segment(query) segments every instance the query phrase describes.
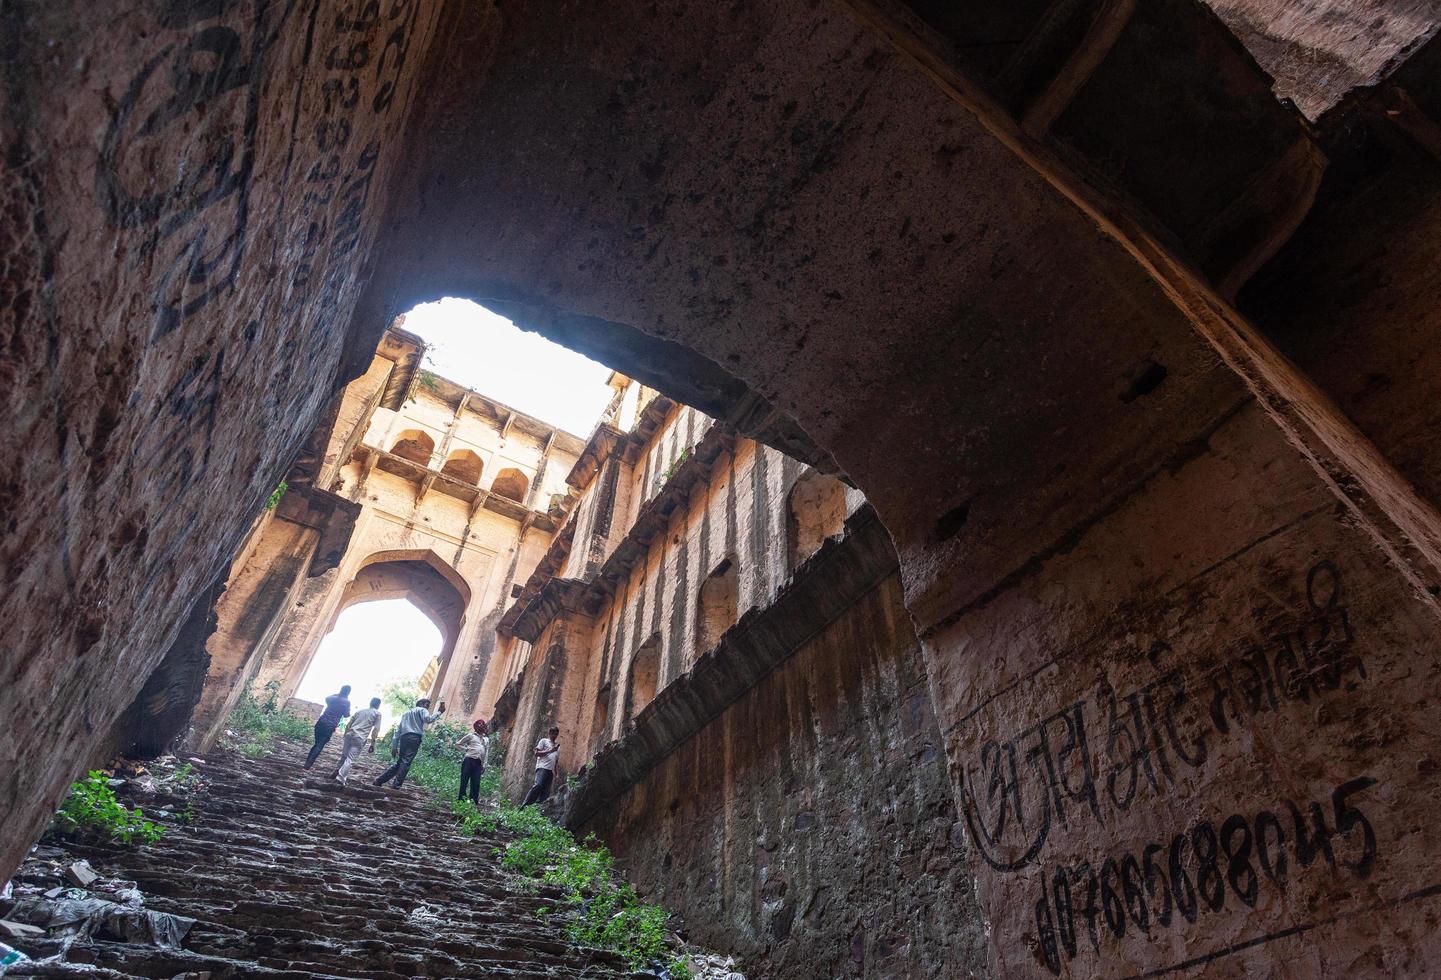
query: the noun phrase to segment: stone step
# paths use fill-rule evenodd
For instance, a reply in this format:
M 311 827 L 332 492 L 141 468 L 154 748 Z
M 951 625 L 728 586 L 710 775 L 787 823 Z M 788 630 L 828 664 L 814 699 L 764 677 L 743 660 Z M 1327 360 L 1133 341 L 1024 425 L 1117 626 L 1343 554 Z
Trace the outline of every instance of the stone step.
M 193 806 L 193 823 L 171 825 L 159 843 L 136 848 L 73 844 L 65 849 L 108 878 L 136 882 L 149 909 L 196 919 L 182 950 L 120 942 L 40 940 L 21 947 L 36 959 L 11 967 L 10 976 L 115 978 L 121 977 L 300 978 L 494 977 L 505 980 L 629 977 L 622 958 L 575 945 L 564 935 L 569 914 L 562 889 L 514 875 L 501 867 L 494 853 L 514 837 L 502 831 L 475 837 L 460 834 L 447 808 L 421 789 L 376 789 L 368 784 L 389 760 L 365 758 L 345 789 L 326 778 L 325 761 L 308 773 L 300 767 L 303 748 L 282 743 L 272 755 L 258 760 L 231 753 L 208 757 L 199 768 L 208 784 Z M 148 811 L 184 812 L 187 800 L 158 795 L 137 800 Z

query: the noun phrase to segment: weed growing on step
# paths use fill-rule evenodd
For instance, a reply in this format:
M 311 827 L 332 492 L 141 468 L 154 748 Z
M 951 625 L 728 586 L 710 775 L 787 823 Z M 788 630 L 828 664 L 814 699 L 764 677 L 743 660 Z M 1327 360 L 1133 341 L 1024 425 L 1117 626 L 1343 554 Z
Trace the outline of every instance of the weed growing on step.
M 73 783 L 69 794 L 53 820 L 52 831 L 56 836 L 107 839 L 126 845 L 137 843 L 152 843 L 160 839 L 164 832 L 162 827 L 146 819 L 139 807 L 132 809 L 120 803 L 109 784 L 109 778 L 103 771 L 93 770 L 83 780 Z
M 460 819 L 462 829 L 470 834 L 491 833 L 502 828 L 519 836 L 498 850 L 502 866 L 514 872 L 562 887 L 574 915 L 566 929 L 573 942 L 620 953 L 636 969 L 669 956 L 665 925 L 670 914 L 660 906 L 641 901 L 630 884 L 617 882 L 612 854 L 591 835 L 579 843 L 571 833 L 542 815 L 537 807 L 520 807 L 496 793 L 487 807 L 481 810 L 467 800 L 454 803 L 451 811 Z M 683 957 L 670 961 L 669 974 L 675 980 L 685 980 L 692 975 Z
M 442 721 L 428 729 L 407 778 L 437 794 L 439 806 L 447 799 L 464 832 L 475 835 L 503 829 L 519 836 L 498 851 L 502 866 L 517 873 L 562 887 L 575 914 L 566 931 L 573 942 L 618 952 L 636 969 L 668 957 L 665 924 L 669 915 L 662 907 L 641 901 L 630 884 L 617 884 L 612 854 L 592 836 L 578 843 L 572 834 L 542 815 L 537 807 L 517 807 L 500 793 L 502 746 L 496 743 L 492 757 L 496 762 L 488 767 L 480 780 L 484 809 L 466 800 L 457 800 L 462 751 L 453 744 L 467 732 L 461 725 Z M 683 958 L 672 959 L 668 970 L 673 980 L 688 980 L 692 975 Z M 382 741 L 383 751 L 389 751 L 394 729 Z
M 283 710 L 277 704 L 278 684 L 273 682 L 266 686 L 267 699 L 259 702 L 248 690 L 242 693 L 235 707 L 227 719 L 226 726 L 243 740 L 238 748 L 244 755 L 254 758 L 264 755 L 278 737 L 303 742 L 309 741 L 313 733 L 313 723 Z

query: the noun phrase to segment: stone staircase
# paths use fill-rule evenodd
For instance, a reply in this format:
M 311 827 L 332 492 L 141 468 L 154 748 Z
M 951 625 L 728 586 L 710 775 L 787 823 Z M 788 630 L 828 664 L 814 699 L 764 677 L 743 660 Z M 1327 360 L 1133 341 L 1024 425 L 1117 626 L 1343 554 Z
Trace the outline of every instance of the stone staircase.
M 73 844 L 64 848 L 106 878 L 133 881 L 144 894 L 145 909 L 196 919 L 181 949 L 114 941 L 47 938 L 8 941 L 33 959 L 11 966 L 5 976 L 225 980 L 232 978 L 362 977 L 366 978 L 461 977 L 564 980 L 632 975 L 620 956 L 574 945 L 564 936 L 567 918 L 560 890 L 505 872 L 491 853 L 505 838 L 461 835 L 450 817 L 417 785 L 398 791 L 373 787 L 382 756 L 363 756 L 344 790 L 328 779 L 337 754 L 333 744 L 312 772 L 303 771 L 304 748 L 280 742 L 272 755 L 258 759 L 218 752 L 200 766 L 209 787 L 195 798 L 195 820 L 172 828 L 157 844 L 127 849 Z

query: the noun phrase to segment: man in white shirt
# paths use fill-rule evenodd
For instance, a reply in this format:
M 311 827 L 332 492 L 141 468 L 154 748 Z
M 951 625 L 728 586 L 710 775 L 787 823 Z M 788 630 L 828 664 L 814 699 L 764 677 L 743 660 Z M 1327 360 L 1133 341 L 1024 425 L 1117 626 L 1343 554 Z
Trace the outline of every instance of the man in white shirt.
M 554 777 L 558 753 L 559 735 L 560 731 L 558 727 L 552 727 L 549 731 L 549 737 L 540 739 L 536 745 L 534 752 L 536 760 L 536 773 L 534 783 L 524 799 L 522 806 L 527 806 L 544 802 L 548 797 Z
M 429 712 L 430 699 L 421 697 L 416 703 L 416 707 L 402 715 L 397 729 L 396 740 L 393 750 L 397 760 L 373 784 L 377 786 L 383 786 L 394 777 L 394 787 L 400 789 L 420 747 L 425 726 L 439 720 L 447 708 L 443 700 L 435 713 Z
M 490 742 L 487 736 L 487 723 L 482 719 L 477 719 L 473 724 L 473 731 L 465 734 L 454 744 L 463 750 L 464 756 L 461 762 L 460 784 L 457 800 L 462 800 L 468 796 L 473 804 L 478 804 L 480 788 L 480 779 L 487 763 L 490 749 Z
M 379 709 L 382 702 L 380 698 L 372 698 L 369 708 L 359 710 L 352 715 L 345 729 L 341 760 L 335 775 L 336 781 L 342 786 L 346 785 L 350 769 L 368 740 L 369 750 L 373 754 L 378 736 L 381 717 Z

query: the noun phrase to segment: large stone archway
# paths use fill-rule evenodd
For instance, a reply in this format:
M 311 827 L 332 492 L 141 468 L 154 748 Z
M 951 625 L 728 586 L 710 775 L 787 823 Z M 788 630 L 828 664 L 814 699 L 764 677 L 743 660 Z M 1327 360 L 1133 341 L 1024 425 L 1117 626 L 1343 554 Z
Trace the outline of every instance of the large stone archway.
M 292 605 L 272 646 L 266 652 L 250 683 L 252 690 L 272 690 L 282 703 L 295 695 L 321 646 L 347 608 L 360 603 L 390 599 L 408 599 L 433 622 L 442 635 L 442 647 L 438 655 L 439 667 L 434 689 L 439 692 L 446 677 L 472 601 L 471 585 L 431 549 L 397 549 L 356 556 L 345 562 L 337 574 L 318 584 L 315 592 Z
M 470 586 L 431 551 L 376 553 L 368 557 L 354 577 L 345 587 L 327 632 L 328 634 L 346 609 L 361 603 L 391 599 L 406 599 L 421 610 L 442 633 L 442 646 L 437 656 L 439 666 L 431 692 L 440 690 L 449 670 L 470 600 Z M 297 686 L 313 661 L 317 646 L 302 663 L 297 663 Z

